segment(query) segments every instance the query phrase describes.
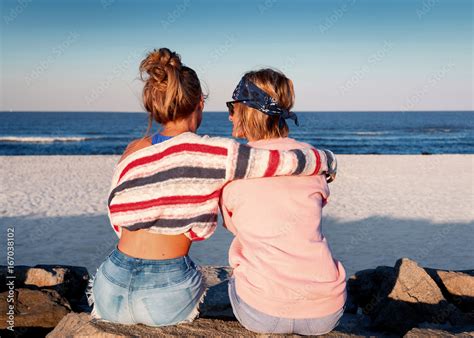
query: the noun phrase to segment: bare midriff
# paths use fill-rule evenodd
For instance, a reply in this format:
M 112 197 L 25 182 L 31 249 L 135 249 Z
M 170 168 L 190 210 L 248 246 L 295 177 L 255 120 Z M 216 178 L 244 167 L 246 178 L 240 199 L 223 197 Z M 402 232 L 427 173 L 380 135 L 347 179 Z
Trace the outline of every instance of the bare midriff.
M 183 234 L 177 235 L 166 235 L 153 233 L 143 230 L 130 231 L 122 227 L 122 234 L 118 244 L 118 249 L 122 252 L 129 256 L 137 258 L 155 260 L 169 259 L 184 256 L 188 254 L 191 243 L 190 239 Z

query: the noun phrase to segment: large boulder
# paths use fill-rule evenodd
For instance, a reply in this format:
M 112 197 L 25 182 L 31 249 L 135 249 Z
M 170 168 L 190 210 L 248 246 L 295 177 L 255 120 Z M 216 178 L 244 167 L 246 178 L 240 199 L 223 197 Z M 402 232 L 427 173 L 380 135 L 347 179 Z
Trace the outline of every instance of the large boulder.
M 448 303 L 438 286 L 422 267 L 419 266 L 416 262 L 406 258 L 397 261 L 395 268 L 397 276 L 392 289 L 386 297 L 385 303 L 374 317 L 374 325 L 379 327 L 388 328 L 395 331 L 400 327 L 400 331 L 414 327 L 417 323 L 426 322 L 445 323 L 451 314 L 456 310 L 455 307 Z
M 39 336 L 43 335 L 55 327 L 61 320 L 66 315 L 71 312 L 71 308 L 67 300 L 54 290 L 34 290 L 21 288 L 13 291 L 13 303 L 7 302 L 9 292 L 4 292 L 0 294 L 0 328 L 2 333 L 6 334 L 10 325 L 14 326 L 16 333 L 32 335 L 33 336 Z M 14 304 L 14 309 L 9 308 L 10 304 Z
M 405 302 L 413 304 L 427 305 L 426 310 L 432 314 L 431 305 L 435 305 L 446 301 L 441 291 L 435 282 L 418 263 L 406 258 L 402 258 L 396 262 L 395 268 L 397 275 L 394 286 L 388 296 L 391 299 Z
M 372 328 L 403 334 L 422 323 L 444 324 L 457 326 L 470 324 L 472 317 L 469 313 L 463 312 L 447 300 L 439 286 L 427 272 L 414 261 L 407 258 L 402 258 L 397 261 L 394 268 L 386 267 L 379 267 L 375 269 L 365 270 L 357 273 L 348 280 L 348 292 L 352 300 L 359 308 L 359 312 L 369 316 Z
M 85 311 L 90 310 L 87 306 L 85 295 L 85 291 L 88 285 L 90 276 L 86 268 L 75 266 L 49 265 L 37 265 L 33 267 L 25 266 L 15 266 L 13 275 L 10 275 L 6 266 L 0 266 L 0 279 L 6 280 L 7 276 L 15 276 L 15 288 L 43 289 L 51 289 L 56 291 L 62 296 L 66 298 L 74 311 Z M 0 286 L 0 292 L 9 291 L 5 283 Z

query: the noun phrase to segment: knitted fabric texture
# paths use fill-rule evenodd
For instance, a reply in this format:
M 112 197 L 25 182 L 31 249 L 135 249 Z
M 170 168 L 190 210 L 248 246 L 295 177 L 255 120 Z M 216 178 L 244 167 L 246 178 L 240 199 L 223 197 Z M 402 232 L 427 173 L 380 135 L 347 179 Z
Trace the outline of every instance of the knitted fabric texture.
M 192 240 L 201 240 L 209 238 L 216 229 L 219 198 L 224 185 L 231 180 L 293 175 L 301 176 L 318 175 L 326 172 L 328 168 L 326 154 L 321 150 L 311 148 L 282 151 L 251 148 L 231 139 L 215 137 L 200 136 L 190 132 L 186 132 L 166 141 L 138 150 L 127 157 L 115 167 L 108 203 L 108 212 L 112 227 L 119 238 L 123 227 L 131 231 L 142 229 L 155 233 L 173 235 L 184 234 Z

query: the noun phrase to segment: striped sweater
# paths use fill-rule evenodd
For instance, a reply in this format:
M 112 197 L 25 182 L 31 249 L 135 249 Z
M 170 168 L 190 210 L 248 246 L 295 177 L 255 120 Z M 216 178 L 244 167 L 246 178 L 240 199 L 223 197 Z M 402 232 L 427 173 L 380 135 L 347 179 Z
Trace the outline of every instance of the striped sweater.
M 210 237 L 216 228 L 219 197 L 225 184 L 233 180 L 288 175 L 317 175 L 327 171 L 327 158 L 324 151 L 309 148 L 284 151 L 258 149 L 243 145 L 231 139 L 196 135 L 190 132 L 186 132 L 160 143 L 138 150 L 127 157 L 115 167 L 108 203 L 108 213 L 114 231 L 120 238 L 122 227 L 133 230 L 145 229 L 150 232 L 174 235 L 183 233 L 192 240 L 202 240 Z

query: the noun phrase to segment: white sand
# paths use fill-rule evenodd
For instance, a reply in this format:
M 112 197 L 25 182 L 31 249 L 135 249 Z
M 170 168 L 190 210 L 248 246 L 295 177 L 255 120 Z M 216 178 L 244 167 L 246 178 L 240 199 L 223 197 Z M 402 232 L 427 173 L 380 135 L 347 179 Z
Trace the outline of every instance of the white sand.
M 425 266 L 450 269 L 474 269 L 474 185 L 474 155 L 403 155 L 339 155 L 339 177 L 330 186 L 332 194 L 324 213 L 324 231 L 336 258 L 342 261 L 349 275 L 358 270 L 383 265 L 393 265 L 398 257 L 411 257 Z M 0 156 L 0 185 L 1 265 L 5 265 L 6 227 L 15 227 L 15 264 L 66 264 L 87 266 L 92 273 L 116 243 L 116 238 L 109 225 L 106 212 L 106 202 L 112 171 L 118 156 Z M 200 264 L 227 265 L 227 251 L 232 236 L 221 227 L 210 240 L 193 244 L 191 257 Z

